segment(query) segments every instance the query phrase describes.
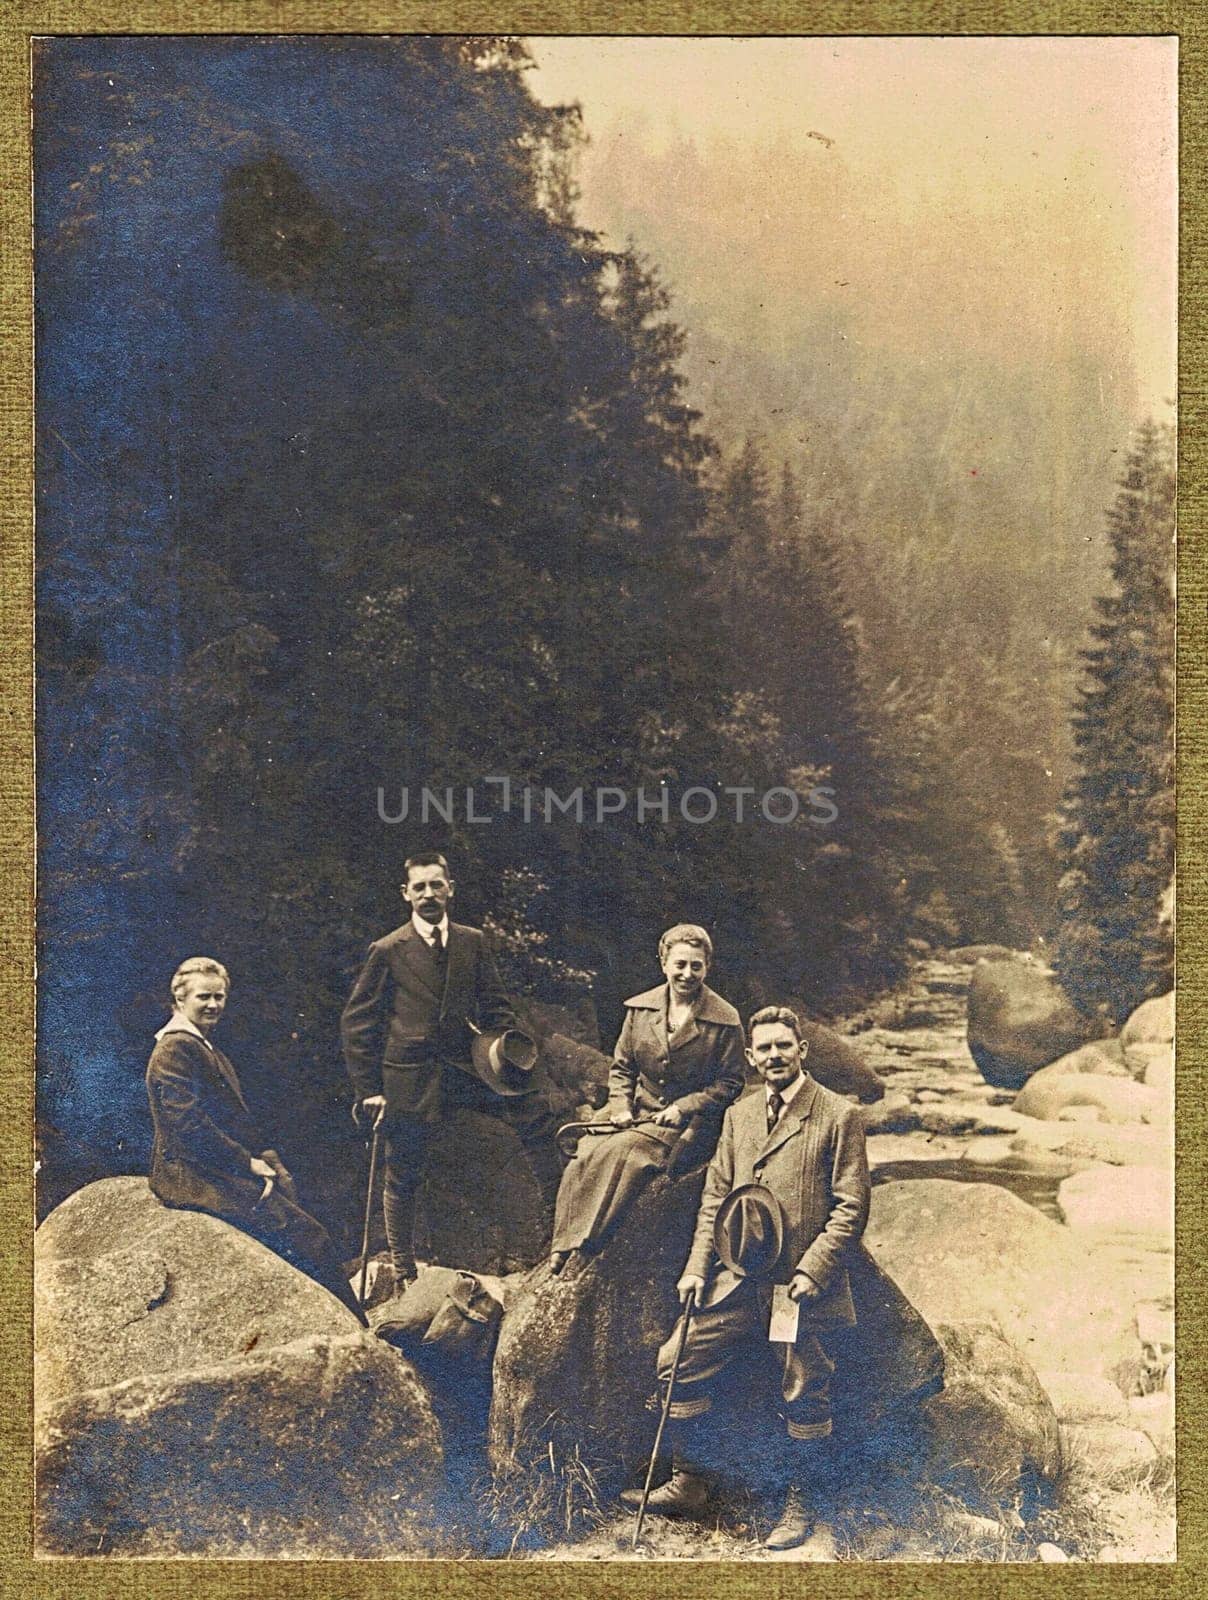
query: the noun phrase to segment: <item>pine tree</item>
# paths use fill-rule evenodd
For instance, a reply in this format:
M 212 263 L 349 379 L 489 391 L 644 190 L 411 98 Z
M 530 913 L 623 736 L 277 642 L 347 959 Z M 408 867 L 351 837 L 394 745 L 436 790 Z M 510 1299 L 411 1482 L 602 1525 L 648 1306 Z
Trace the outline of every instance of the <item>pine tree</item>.
M 71 132 L 40 171 L 40 249 L 49 329 L 43 357 L 42 610 L 48 638 L 41 715 L 54 740 L 43 772 L 48 903 L 44 1051 L 87 1033 L 89 1083 L 44 1077 L 43 1110 L 115 1151 L 101 1121 L 117 1106 L 133 1164 L 143 1161 L 139 1061 L 161 1014 L 163 970 L 200 949 L 227 960 L 242 994 L 233 1019 L 253 1095 L 258 1074 L 292 1076 L 297 1119 L 323 1138 L 341 1139 L 338 1012 L 367 937 L 398 918 L 401 857 L 419 845 L 450 849 L 467 915 L 501 907 L 543 976 L 582 972 L 584 944 L 624 952 L 647 982 L 657 924 L 683 916 L 687 883 L 712 883 L 710 830 L 696 828 L 678 857 L 660 828 L 465 823 L 464 788 L 494 773 L 555 790 L 650 784 L 662 764 L 693 771 L 712 759 L 723 678 L 702 642 L 711 632 L 696 534 L 707 503 L 700 472 L 709 450 L 675 368 L 681 340 L 655 275 L 630 252 L 612 252 L 573 221 L 574 115 L 531 96 L 522 47 L 502 40 L 239 40 L 219 57 L 198 41 L 103 41 L 68 43 L 39 77 L 40 105 Z M 374 797 L 428 784 L 457 793 L 454 821 L 384 827 Z M 144 79 L 148 49 L 157 68 L 134 102 L 92 94 L 92 81 Z M 94 997 L 103 988 L 141 998 L 102 1026 Z M 112 305 L 85 292 L 95 276 L 111 284 Z M 105 474 L 81 467 L 96 443 Z
M 1107 517 L 1114 591 L 1096 601 L 1097 618 L 1081 658 L 1084 674 L 1072 723 L 1078 772 L 1065 797 L 1060 842 L 1067 868 L 1059 886 L 1061 917 L 1055 962 L 1066 989 L 1082 1008 L 1121 1020 L 1146 996 L 1170 987 L 1173 957 L 1171 932 L 1161 907 L 1173 871 L 1173 742 L 1174 670 L 1173 543 L 1175 523 L 1175 477 L 1173 429 L 1148 422 L 1139 430 L 1114 507 Z
M 858 636 L 839 578 L 835 532 L 824 500 L 805 504 L 791 466 L 784 464 L 774 489 L 757 442 L 749 439 L 721 475 L 711 516 L 714 529 L 725 536 L 724 554 L 716 567 L 714 585 L 727 625 L 733 659 L 729 678 L 738 696 L 731 734 L 734 766 L 745 765 L 744 782 L 793 789 L 810 815 L 786 829 L 778 846 L 763 838 L 760 852 L 748 861 L 741 842 L 739 858 L 754 902 L 747 925 L 755 930 L 762 982 L 819 1005 L 845 992 L 873 989 L 892 978 L 900 959 L 903 912 L 892 840 L 890 788 L 867 712 Z

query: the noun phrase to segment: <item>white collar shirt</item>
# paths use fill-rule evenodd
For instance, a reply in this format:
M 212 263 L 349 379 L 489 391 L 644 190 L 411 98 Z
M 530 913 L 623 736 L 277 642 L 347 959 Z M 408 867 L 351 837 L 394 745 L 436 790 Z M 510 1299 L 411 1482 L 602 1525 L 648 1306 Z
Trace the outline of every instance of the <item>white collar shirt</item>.
M 765 1106 L 770 1115 L 773 1094 L 778 1094 L 780 1102 L 777 1123 L 785 1108 L 799 1091 L 804 1083 L 804 1073 L 799 1071 L 793 1081 L 782 1089 L 778 1090 L 765 1083 Z
M 438 929 L 440 933 L 442 948 L 447 949 L 449 940 L 449 920 L 446 912 L 438 924 L 431 924 L 413 912 L 411 920 L 412 926 L 430 949 L 434 948 L 435 935 Z

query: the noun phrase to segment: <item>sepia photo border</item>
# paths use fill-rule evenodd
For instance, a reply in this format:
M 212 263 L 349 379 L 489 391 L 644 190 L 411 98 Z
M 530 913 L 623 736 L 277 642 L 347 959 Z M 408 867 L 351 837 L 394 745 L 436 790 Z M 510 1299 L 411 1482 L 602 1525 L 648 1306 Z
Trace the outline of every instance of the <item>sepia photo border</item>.
M 1203 1268 L 1208 1121 L 1203 1043 L 1208 1027 L 1204 902 L 1208 891 L 1203 845 L 1208 821 L 1208 763 L 1205 759 L 1208 579 L 1204 554 L 1206 349 L 1204 307 L 1208 286 L 1204 127 L 1208 124 L 1208 9 L 1201 3 L 1004 3 L 1000 0 L 816 0 L 809 5 L 750 0 L 687 0 L 484 4 L 354 0 L 10 0 L 0 14 L 0 238 L 0 321 L 4 342 L 0 470 L 0 1021 L 0 1203 L 5 1242 L 0 1323 L 0 1427 L 4 1480 L 0 1498 L 0 1595 L 154 1600 L 301 1595 L 332 1600 L 427 1593 L 445 1600 L 472 1596 L 689 1595 L 704 1580 L 717 1595 L 774 1600 L 807 1592 L 814 1599 L 931 1595 L 977 1600 L 996 1595 L 1139 1596 L 1208 1593 L 1204 1379 L 1208 1302 Z M 1018 1565 L 615 1563 L 470 1561 L 330 1562 L 35 1560 L 32 1555 L 32 1321 L 34 944 L 32 369 L 29 42 L 34 35 L 479 32 L 523 34 L 1177 34 L 1180 39 L 1180 263 L 1178 657 L 1178 1062 L 1176 1102 L 1179 1560 L 1173 1566 Z

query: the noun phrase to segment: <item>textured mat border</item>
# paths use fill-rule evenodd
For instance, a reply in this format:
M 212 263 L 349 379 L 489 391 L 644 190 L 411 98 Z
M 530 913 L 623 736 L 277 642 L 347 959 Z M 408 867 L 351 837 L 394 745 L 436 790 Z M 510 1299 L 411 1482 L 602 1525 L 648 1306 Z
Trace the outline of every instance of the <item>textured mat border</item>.
M 1205 685 L 1208 678 L 1208 583 L 1204 558 L 1205 454 L 1204 430 L 1206 257 L 1204 128 L 1208 121 L 1204 62 L 1207 8 L 1198 0 L 1169 3 L 942 3 L 938 0 L 817 0 L 809 5 L 704 1 L 651 4 L 566 0 L 543 4 L 414 4 L 399 0 L 7 0 L 0 22 L 0 325 L 5 349 L 0 387 L 0 687 L 0 1144 L 0 1217 L 5 1237 L 0 1325 L 0 1595 L 164 1600 L 297 1595 L 335 1600 L 425 1592 L 446 1597 L 694 1594 L 704 1581 L 717 1595 L 777 1600 L 807 1591 L 816 1598 L 941 1595 L 980 1600 L 992 1595 L 1137 1596 L 1208 1593 L 1205 1541 L 1204 1352 L 1208 1305 L 1203 1269 L 1206 1114 L 1202 1039 L 1208 1030 L 1204 937 L 1206 796 Z M 32 416 L 28 65 L 30 36 L 81 33 L 504 32 L 516 33 L 919 34 L 1179 34 L 1181 155 L 1179 691 L 1179 1065 L 1178 1074 L 1179 1562 L 1174 1567 L 683 1564 L 478 1563 L 34 1562 L 29 1551 L 33 1049 Z

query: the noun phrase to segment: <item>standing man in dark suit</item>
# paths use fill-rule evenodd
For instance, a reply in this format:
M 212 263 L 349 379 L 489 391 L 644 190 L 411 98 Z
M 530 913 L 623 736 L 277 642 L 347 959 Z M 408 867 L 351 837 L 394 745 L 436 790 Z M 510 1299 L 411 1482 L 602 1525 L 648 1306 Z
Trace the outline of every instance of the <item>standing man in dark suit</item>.
M 830 1380 L 834 1367 L 823 1342 L 828 1331 L 856 1325 L 847 1265 L 869 1218 L 870 1184 L 862 1118 L 849 1103 L 818 1085 L 807 1073 L 799 1020 L 789 1008 L 770 1006 L 750 1017 L 747 1059 L 763 1082 L 727 1109 L 716 1152 L 708 1168 L 689 1255 L 676 1289 L 682 1304 L 693 1296 L 699 1309 L 690 1324 L 670 1411 L 674 1429 L 672 1478 L 651 1494 L 648 1510 L 665 1515 L 697 1515 L 708 1502 L 708 1485 L 692 1458 L 705 1445 L 701 1430 L 736 1356 L 754 1347 L 766 1353 L 765 1372 L 775 1370 L 792 1463 L 783 1514 L 765 1543 L 772 1549 L 790 1549 L 804 1542 L 814 1527 L 809 1483 L 822 1474 L 822 1460 L 831 1431 Z M 782 1242 L 768 1274 L 750 1278 L 722 1262 L 715 1247 L 715 1222 L 731 1197 L 773 1211 Z M 677 1341 L 674 1333 L 658 1353 L 659 1378 L 667 1382 Z
M 327 1288 L 364 1323 L 365 1319 L 345 1277 L 332 1240 L 320 1223 L 299 1205 L 292 1177 L 275 1151 L 269 1147 L 247 1105 L 234 1065 L 210 1038 L 225 1009 L 230 983 L 225 967 L 208 957 L 185 960 L 171 979 L 172 1017 L 158 1033 L 145 1077 L 154 1131 L 149 1183 L 153 1192 L 165 1205 L 208 1212 L 242 1229 Z
M 413 913 L 406 923 L 372 944 L 342 1016 L 341 1031 L 347 1069 L 358 1098 L 357 1115 L 369 1117 L 385 1133 L 384 1217 L 396 1293 L 416 1276 L 413 1236 L 414 1202 L 432 1129 L 461 1108 L 504 1119 L 516 1129 L 550 1213 L 562 1173 L 555 1143 L 556 1121 L 538 1078 L 530 1093 L 506 1095 L 476 1073 L 471 1048 L 475 1031 L 490 1033 L 516 1026 L 513 1010 L 482 931 L 450 921 L 447 910 L 455 890 L 445 856 L 431 851 L 407 859 L 400 892 Z

